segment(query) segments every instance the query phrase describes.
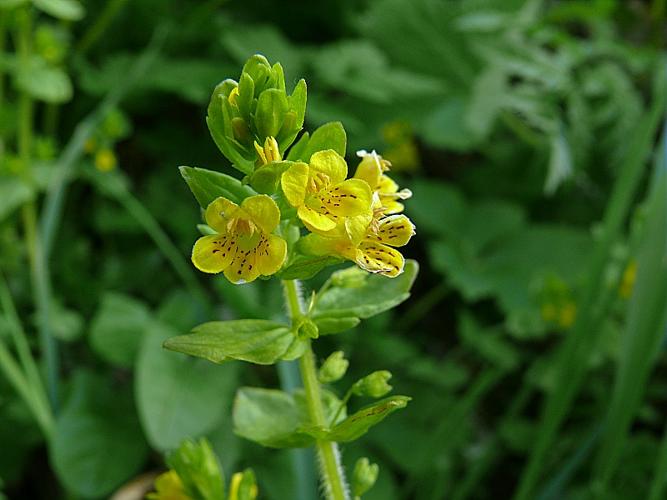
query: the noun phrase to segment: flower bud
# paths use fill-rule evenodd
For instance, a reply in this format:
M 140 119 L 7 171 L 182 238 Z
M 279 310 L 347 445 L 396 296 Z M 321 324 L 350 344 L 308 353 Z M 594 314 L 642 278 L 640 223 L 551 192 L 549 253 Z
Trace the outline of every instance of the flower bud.
M 390 372 L 385 370 L 381 370 L 372 373 L 361 379 L 354 384 L 352 390 L 355 395 L 362 396 L 369 396 L 374 398 L 378 398 L 383 396 L 392 390 L 392 386 L 387 383 L 392 376 Z
M 229 500 L 256 500 L 258 493 L 258 487 L 257 487 L 254 473 L 251 468 L 244 471 L 233 474 L 230 483 Z
M 349 361 L 344 358 L 344 353 L 341 351 L 336 351 L 329 356 L 322 365 L 319 371 L 319 380 L 323 383 L 331 383 L 340 380 L 345 374 L 349 365 Z
M 352 478 L 352 492 L 355 497 L 360 497 L 373 487 L 376 481 L 379 473 L 379 468 L 377 464 L 371 464 L 367 458 L 363 457 L 358 460 L 355 465 Z
M 313 321 L 308 318 L 303 318 L 299 325 L 298 325 L 296 329 L 297 337 L 301 339 L 312 338 L 310 339 L 315 339 L 319 337 L 319 331 L 317 325 Z
M 357 288 L 363 286 L 368 276 L 367 272 L 355 266 L 335 272 L 331 277 L 333 285 L 344 288 Z

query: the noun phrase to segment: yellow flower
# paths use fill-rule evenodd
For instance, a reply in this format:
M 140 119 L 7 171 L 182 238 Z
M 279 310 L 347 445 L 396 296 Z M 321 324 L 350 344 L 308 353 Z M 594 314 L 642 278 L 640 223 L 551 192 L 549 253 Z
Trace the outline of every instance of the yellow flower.
M 186 494 L 181 480 L 177 473 L 173 470 L 170 470 L 157 477 L 154 484 L 156 491 L 148 494 L 146 498 L 149 500 L 192 500 L 190 496 Z
M 631 260 L 628 264 L 623 273 L 619 287 L 618 291 L 621 298 L 625 299 L 629 299 L 632 293 L 636 279 L 637 269 L 637 263 L 635 260 Z
M 117 164 L 116 157 L 113 151 L 107 148 L 98 150 L 95 156 L 94 162 L 97 169 L 103 172 L 107 172 L 114 169 Z
M 259 158 L 258 162 L 260 166 L 266 165 L 273 162 L 278 162 L 282 160 L 282 158 L 279 150 L 279 146 L 275 138 L 271 136 L 266 138 L 263 148 L 257 141 L 254 142 L 254 146 Z
M 362 216 L 348 218 L 333 231 L 329 233 L 330 237 L 313 234 L 307 236 L 302 243 L 302 247 L 306 252 L 316 255 L 334 255 L 343 257 L 354 262 L 361 268 L 369 272 L 382 274 L 389 277 L 395 277 L 403 272 L 404 264 L 404 257 L 395 247 L 400 247 L 406 245 L 415 233 L 415 228 L 411 221 L 403 214 L 386 216 L 379 219 L 374 217 Z
M 359 179 L 345 179 L 347 175 L 347 165 L 342 157 L 332 149 L 313 153 L 309 165 L 301 162 L 294 163 L 282 176 L 281 185 L 285 196 L 290 204 L 297 208 L 297 215 L 309 230 L 323 234 L 336 228 L 337 224 L 345 217 L 352 217 L 371 213 L 371 189 L 366 181 Z
M 576 318 L 577 309 L 576 305 L 573 301 L 569 300 L 564 303 L 560 309 L 558 320 L 558 324 L 563 328 L 569 328 L 574 322 Z
M 398 184 L 384 173 L 390 169 L 391 165 L 388 161 L 384 159 L 374 151 L 369 153 L 362 149 L 356 153 L 362 159 L 355 173 L 354 178 L 361 179 L 367 182 L 379 200 L 379 205 L 382 209 L 384 214 L 394 214 L 402 212 L 404 208 L 403 204 L 398 201 L 407 199 L 412 196 L 412 192 L 408 189 L 399 190 Z
M 198 239 L 194 246 L 192 254 L 192 262 L 199 270 L 209 273 L 223 273 L 232 283 L 244 283 L 253 281 L 260 275 L 272 275 L 280 269 L 286 257 L 286 242 L 278 236 L 271 234 L 279 224 L 280 212 L 276 204 L 268 195 L 256 195 L 245 199 L 240 206 L 223 197 L 218 198 L 208 205 L 205 215 L 206 222 L 217 234 L 204 236 Z

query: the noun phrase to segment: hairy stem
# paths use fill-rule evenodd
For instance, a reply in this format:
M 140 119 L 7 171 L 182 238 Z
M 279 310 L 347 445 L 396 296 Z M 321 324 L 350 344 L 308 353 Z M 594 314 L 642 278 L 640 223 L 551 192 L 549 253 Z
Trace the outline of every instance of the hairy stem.
M 316 446 L 321 465 L 320 474 L 327 500 L 349 500 L 348 490 L 340 460 L 340 456 L 336 442 L 318 440 Z M 299 364 L 311 423 L 317 426 L 328 427 L 321 400 L 321 390 L 317 375 L 314 354 L 309 345 L 307 350 L 299 360 Z M 296 281 L 292 280 L 283 281 L 287 305 L 289 309 L 290 318 L 293 324 L 300 319 L 303 314 Z

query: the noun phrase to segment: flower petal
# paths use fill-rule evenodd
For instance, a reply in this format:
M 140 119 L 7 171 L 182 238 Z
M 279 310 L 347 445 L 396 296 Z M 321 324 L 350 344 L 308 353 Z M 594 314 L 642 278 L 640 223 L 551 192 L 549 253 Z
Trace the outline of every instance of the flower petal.
M 377 154 L 373 150 L 373 153 L 366 153 L 364 150 L 362 157 L 362 159 L 358 166 L 354 175 L 354 178 L 360 179 L 366 181 L 373 190 L 378 189 L 381 181 L 383 171 Z M 357 152 L 358 156 L 362 152 Z
M 233 259 L 237 251 L 237 246 L 231 238 L 221 235 L 208 235 L 198 239 L 194 245 L 191 259 L 196 268 L 203 272 L 210 273 L 218 273 L 226 269 Z
M 250 217 L 255 224 L 260 227 L 264 233 L 271 233 L 278 226 L 280 219 L 280 212 L 278 207 L 273 199 L 266 195 L 257 195 L 246 198 L 241 204 L 241 207 Z
M 333 219 L 308 207 L 302 205 L 298 207 L 297 215 L 310 231 L 317 231 L 324 232 L 329 231 L 335 228 L 337 224 Z
M 282 266 L 285 260 L 287 251 L 287 246 L 285 240 L 275 235 L 269 235 L 268 238 L 262 240 L 257 249 L 256 263 L 259 271 L 262 275 L 269 276 L 275 274 Z
M 339 216 L 354 216 L 369 213 L 371 209 L 372 194 L 369 186 L 365 181 L 358 179 L 349 179 L 322 192 L 319 196 L 324 206 L 333 214 Z
M 220 234 L 226 234 L 227 230 L 227 223 L 230 217 L 234 215 L 238 208 L 238 205 L 223 197 L 218 197 L 209 204 L 205 213 L 205 219 L 208 225 Z
M 230 264 L 224 271 L 225 277 L 231 282 L 235 284 L 239 284 L 252 282 L 258 277 L 260 273 L 256 263 L 257 247 L 254 247 L 246 251 L 237 251 L 232 262 Z
M 295 207 L 303 205 L 306 194 L 306 187 L 308 182 L 309 172 L 309 167 L 305 163 L 297 162 L 284 172 L 281 178 L 281 185 L 286 198 L 291 205 Z
M 404 205 L 394 199 L 385 197 L 380 197 L 381 202 L 381 206 L 383 209 L 383 213 L 387 215 L 397 214 L 403 212 L 404 208 Z
M 328 177 L 331 184 L 336 184 L 341 182 L 346 178 L 348 169 L 345 161 L 343 157 L 339 155 L 336 151 L 330 149 L 317 152 L 312 155 L 310 161 L 310 168 L 316 172 L 324 174 Z M 310 173 L 313 175 L 314 171 Z
M 398 184 L 392 179 L 388 175 L 383 175 L 380 179 L 377 189 L 381 195 L 397 193 L 398 189 Z
M 356 263 L 363 269 L 370 272 L 382 274 L 389 277 L 395 277 L 402 273 L 404 266 L 404 259 L 401 253 L 395 249 L 383 244 L 366 240 L 361 243 L 357 250 Z
M 398 247 L 406 245 L 415 233 L 415 227 L 406 215 L 393 215 L 384 218 L 379 221 L 379 227 L 377 233 L 369 233 L 367 237 L 370 240 L 377 241 L 394 247 Z

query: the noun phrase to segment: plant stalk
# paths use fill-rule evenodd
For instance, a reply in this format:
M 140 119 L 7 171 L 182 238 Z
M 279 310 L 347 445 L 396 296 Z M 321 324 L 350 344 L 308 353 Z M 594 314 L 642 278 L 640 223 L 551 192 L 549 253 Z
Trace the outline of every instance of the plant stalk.
M 40 236 L 37 230 L 37 219 L 35 202 L 31 199 L 23 206 L 22 211 L 26 245 L 29 254 L 34 300 L 38 315 L 39 333 L 40 342 L 44 357 L 50 402 L 55 410 L 58 405 L 58 359 L 57 346 L 55 339 L 51 336 L 49 327 L 50 291 L 44 285 L 43 249 Z M 33 98 L 25 91 L 21 91 L 19 98 L 18 152 L 22 163 L 22 173 L 26 182 L 30 184 L 34 184 L 31 166 L 34 110 Z M 32 14 L 31 7 L 26 7 L 18 13 L 18 27 L 17 46 L 20 66 L 22 71 L 28 71 L 32 47 Z
M 349 500 L 348 489 L 340 460 L 340 456 L 336 442 L 317 440 L 316 446 L 321 465 L 320 474 L 327 500 Z M 309 344 L 299 363 L 309 415 L 313 425 L 324 427 L 328 427 L 321 400 L 321 390 L 317 375 L 314 354 Z M 290 317 L 293 325 L 303 316 L 302 308 L 295 280 L 284 280 L 283 284 Z

